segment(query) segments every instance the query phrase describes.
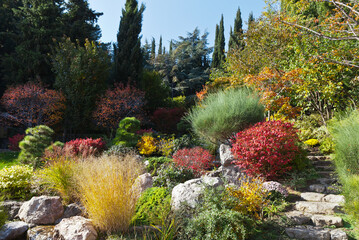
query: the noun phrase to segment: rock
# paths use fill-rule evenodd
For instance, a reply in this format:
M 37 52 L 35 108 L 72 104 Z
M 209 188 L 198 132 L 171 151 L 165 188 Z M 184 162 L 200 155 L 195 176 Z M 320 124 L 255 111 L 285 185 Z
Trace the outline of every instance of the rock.
M 240 186 L 242 181 L 247 178 L 248 178 L 246 174 L 243 172 L 241 168 L 235 165 L 231 165 L 231 166 L 222 167 L 222 178 L 229 184 L 234 184 Z
M 54 238 L 53 236 L 55 232 L 54 231 L 54 226 L 36 226 L 36 227 L 29 229 L 27 233 L 27 240 L 54 240 Z
M 268 182 L 264 182 L 262 186 L 263 186 L 263 188 L 270 192 L 270 191 L 274 191 L 278 192 L 285 197 L 287 197 L 289 193 L 288 192 L 286 188 L 280 183 L 275 181 L 266 181 Z
M 310 192 L 303 192 L 305 193 L 301 193 L 301 198 L 306 201 L 317 202 L 323 201 L 321 200 L 323 199 L 325 195 L 320 193 Z
M 331 178 L 319 178 L 315 180 L 317 181 L 321 184 L 324 185 L 328 185 L 332 184 L 336 182 L 336 180 Z
M 308 213 L 317 214 L 327 214 L 342 213 L 342 206 L 336 203 L 320 202 L 314 202 L 298 201 L 297 203 L 296 201 L 295 208 L 296 210 Z
M 343 195 L 339 195 L 329 194 L 330 195 L 326 195 L 323 199 L 324 202 L 328 202 L 333 203 L 343 204 L 345 203 L 345 199 Z
M 288 236 L 294 239 L 317 240 L 330 240 L 331 238 L 330 231 L 326 229 L 313 227 L 311 226 L 298 226 L 296 227 L 286 228 L 285 230 Z
M 302 212 L 296 211 L 286 212 L 285 214 L 289 220 L 290 219 L 294 224 L 298 225 L 309 224 L 311 223 L 311 215 L 309 214 L 303 214 Z
M 41 197 L 34 197 L 30 200 L 24 203 L 21 207 L 18 214 L 20 219 L 26 222 L 35 224 L 40 225 L 55 224 L 56 220 L 62 217 L 64 210 L 60 197 L 39 196 Z
M 222 167 L 219 167 L 219 168 L 213 171 L 207 172 L 205 175 L 208 177 L 221 177 L 222 173 Z
M 343 230 L 339 229 L 333 229 L 335 230 L 331 230 L 330 235 L 331 233 L 331 240 L 348 240 L 348 236 L 347 235 Z
M 82 216 L 82 215 L 85 211 L 84 207 L 81 206 L 75 203 L 72 203 L 65 207 L 64 213 L 62 217 L 63 218 L 58 219 L 55 223 L 57 224 L 62 221 L 61 220 L 65 218 L 69 218 L 75 216 Z
M 14 220 L 16 218 L 20 208 L 22 206 L 23 202 L 11 201 L 5 201 L 1 203 L 0 204 L 3 208 L 4 206 L 4 210 L 7 212 L 8 216 L 8 220 Z
M 231 151 L 231 146 L 225 144 L 221 144 L 219 150 L 220 155 L 220 159 L 221 165 L 225 167 L 228 166 L 233 165 L 233 162 L 235 159 Z
M 24 222 L 19 221 L 15 222 L 11 222 L 6 224 L 1 228 L 0 235 L 0 239 L 3 240 L 17 239 L 18 238 L 26 239 L 26 231 L 28 230 L 29 226 Z
M 220 178 L 216 177 L 210 177 L 206 176 L 204 177 L 190 180 L 178 185 L 173 188 L 172 193 L 172 198 L 171 203 L 173 211 L 174 210 L 178 210 L 183 203 L 185 203 L 189 206 L 193 208 L 197 205 L 199 201 L 199 197 L 203 192 L 203 190 L 207 187 L 216 187 L 221 186 L 224 184 L 222 180 Z
M 309 190 L 314 192 L 321 193 L 325 192 L 326 188 L 324 185 L 320 184 L 314 184 L 309 186 Z
M 140 195 L 147 189 L 152 187 L 153 185 L 153 179 L 151 175 L 152 174 L 146 173 L 141 175 L 135 180 L 134 187 L 135 191 Z
M 55 239 L 59 238 L 65 240 L 96 240 L 97 238 L 97 233 L 95 229 L 90 220 L 80 216 L 73 216 L 75 217 L 67 218 L 63 219 L 60 223 L 56 225 L 54 229 L 55 233 L 54 235 Z
M 342 218 L 334 216 L 326 215 L 313 215 L 312 218 L 312 220 L 315 226 L 321 227 L 328 226 L 332 226 L 341 227 L 343 226 L 343 222 Z

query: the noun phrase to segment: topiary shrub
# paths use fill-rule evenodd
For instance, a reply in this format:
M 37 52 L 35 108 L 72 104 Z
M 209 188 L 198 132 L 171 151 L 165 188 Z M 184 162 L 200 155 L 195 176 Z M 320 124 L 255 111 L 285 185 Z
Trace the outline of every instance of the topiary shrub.
M 140 130 L 140 121 L 134 117 L 129 117 L 122 119 L 119 124 L 119 127 L 116 132 L 116 135 L 112 142 L 113 145 L 121 145 L 127 147 L 135 147 L 140 137 L 136 132 Z
M 162 188 L 154 187 L 148 189 L 143 193 L 142 194 L 138 201 L 136 205 L 136 212 L 133 218 L 132 219 L 132 223 L 135 225 L 147 225 L 154 224 L 151 220 L 151 216 L 156 215 L 159 213 L 155 214 L 160 210 L 159 206 L 163 205 L 164 202 L 170 202 L 171 198 L 170 191 L 166 188 Z
M 250 128 L 241 132 L 237 133 L 233 141 L 232 151 L 236 159 L 235 163 L 246 170 L 244 171 L 251 176 L 258 176 L 258 175 L 267 179 L 273 179 L 281 176 L 293 168 L 291 165 L 294 161 L 301 153 L 298 143 L 299 140 L 294 129 L 292 124 L 279 121 L 268 121 L 259 123 Z
M 200 176 L 204 171 L 209 169 L 212 166 L 215 159 L 209 152 L 209 151 L 200 147 L 190 148 L 185 148 L 177 151 L 173 156 L 173 161 L 179 166 L 187 169 L 191 169 L 194 173 L 196 176 Z
M 21 151 L 19 155 L 19 159 L 21 163 L 30 164 L 37 168 L 43 165 L 42 159 L 41 158 L 46 148 L 50 146 L 52 141 L 51 136 L 55 133 L 52 129 L 44 125 L 40 125 L 33 128 L 28 128 L 26 131 L 26 136 L 19 144 Z
M 31 179 L 33 172 L 32 167 L 26 166 L 14 165 L 16 166 L 6 167 L 0 170 L 0 198 L 11 199 L 24 199 L 28 198 L 30 194 L 31 184 Z
M 262 121 L 264 118 L 264 107 L 260 102 L 259 96 L 246 89 L 229 89 L 231 90 L 221 91 L 211 94 L 192 110 L 187 117 L 188 121 L 190 122 L 195 133 L 201 137 L 212 143 L 224 142 L 228 139 L 233 136 L 233 134 L 244 129 L 252 124 Z

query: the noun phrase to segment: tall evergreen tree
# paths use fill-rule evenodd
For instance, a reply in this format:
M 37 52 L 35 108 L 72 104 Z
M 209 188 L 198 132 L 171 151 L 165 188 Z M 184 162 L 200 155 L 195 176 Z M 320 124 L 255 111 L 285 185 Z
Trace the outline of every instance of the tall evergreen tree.
M 222 14 L 220 23 L 219 28 L 217 24 L 216 27 L 216 33 L 214 50 L 212 64 L 212 68 L 218 68 L 222 66 L 225 61 L 225 46 L 224 27 L 224 23 L 223 14 Z
M 92 41 L 97 41 L 101 36 L 101 31 L 99 25 L 97 24 L 98 18 L 104 13 L 99 13 L 89 8 L 88 0 L 69 0 L 66 4 L 66 11 L 64 14 L 64 21 L 66 30 L 65 31 L 66 35 L 73 41 L 78 40 L 81 45 L 85 44 L 85 39 Z
M 139 82 L 143 66 L 142 65 L 143 56 L 142 55 L 141 48 L 140 35 L 142 27 L 142 18 L 145 7 L 142 3 L 139 9 L 137 0 L 126 0 L 125 8 L 122 10 L 122 14 L 120 22 L 119 29 L 117 36 L 117 45 L 115 54 L 116 82 L 121 82 L 125 83 L 130 82 L 136 85 Z
M 255 20 L 253 13 L 254 12 L 250 12 L 248 19 L 248 28 L 250 28 L 250 26 Z
M 151 58 L 155 58 L 156 54 L 156 53 L 155 50 L 156 52 L 156 47 L 155 38 L 152 38 L 151 49 Z
M 232 32 L 232 28 L 230 32 L 229 49 L 239 49 L 239 50 L 243 49 L 244 45 L 243 40 L 243 25 L 242 21 L 240 8 L 238 8 L 236 16 L 234 23 L 234 28 Z
M 162 55 L 162 36 L 160 36 L 159 44 L 158 51 L 158 55 Z
M 171 39 L 169 49 L 169 55 L 172 55 L 173 51 L 173 42 Z
M 145 39 L 145 43 L 142 48 L 143 55 L 144 61 L 144 65 L 142 66 L 145 66 L 147 61 L 151 60 L 150 59 L 151 49 L 151 47 L 147 39 Z

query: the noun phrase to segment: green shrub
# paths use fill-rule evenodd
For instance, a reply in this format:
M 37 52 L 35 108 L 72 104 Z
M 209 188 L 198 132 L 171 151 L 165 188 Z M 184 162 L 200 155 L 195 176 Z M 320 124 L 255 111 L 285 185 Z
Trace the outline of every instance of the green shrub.
M 55 142 L 48 147 L 47 146 L 46 150 L 53 151 L 54 151 L 54 147 L 56 147 L 63 148 L 65 145 L 63 142 L 57 141 Z
M 138 152 L 136 148 L 130 147 L 126 147 L 122 145 L 112 145 L 108 150 L 104 152 L 104 154 L 109 156 L 112 155 L 120 156 L 124 156 L 131 153 L 136 153 Z
M 14 165 L 16 166 L 6 167 L 0 170 L 0 197 L 7 199 L 24 199 L 28 198 L 30 194 L 31 184 L 31 179 L 33 172 L 32 168 L 28 166 Z
M 26 135 L 24 139 L 18 144 L 21 150 L 19 157 L 20 162 L 27 164 L 32 164 L 35 169 L 43 165 L 42 159 L 41 158 L 46 148 L 50 146 L 52 141 L 51 136 L 55 133 L 52 129 L 44 125 L 40 125 L 33 128 L 28 128 L 26 131 Z
M 2 206 L 0 204 L 0 230 L 6 222 L 8 217 L 6 212 Z
M 157 224 L 150 218 L 153 216 L 158 215 L 158 211 L 162 210 L 161 207 L 164 203 L 165 202 L 170 202 L 171 198 L 170 194 L 167 188 L 162 188 L 155 187 L 147 189 L 143 194 L 142 192 L 142 194 L 138 201 L 136 205 L 136 212 L 132 220 L 133 224 L 138 225 L 144 225 Z
M 193 170 L 178 167 L 174 164 L 163 164 L 157 171 L 158 176 L 155 179 L 153 185 L 155 187 L 166 187 L 170 189 L 174 189 L 173 188 L 180 183 L 184 183 L 184 182 L 194 178 L 195 176 Z
M 187 118 L 191 124 L 194 131 L 197 135 L 213 143 L 224 142 L 235 133 L 240 131 L 252 124 L 262 121 L 264 118 L 264 106 L 259 102 L 260 100 L 259 96 L 246 89 L 232 89 L 225 91 L 220 91 L 210 95 L 201 102 L 201 104 L 192 109 Z
M 119 128 L 117 129 L 115 138 L 112 140 L 113 145 L 121 145 L 127 147 L 135 147 L 140 137 L 140 136 L 135 133 L 139 130 L 140 130 L 140 121 L 134 117 L 129 117 L 122 119 L 119 124 Z
M 157 175 L 157 172 L 159 168 L 160 168 L 162 164 L 171 163 L 172 161 L 172 159 L 165 157 L 149 157 L 151 158 L 146 158 L 143 160 L 148 162 L 148 164 L 146 166 L 146 170 L 154 176 L 155 175 Z

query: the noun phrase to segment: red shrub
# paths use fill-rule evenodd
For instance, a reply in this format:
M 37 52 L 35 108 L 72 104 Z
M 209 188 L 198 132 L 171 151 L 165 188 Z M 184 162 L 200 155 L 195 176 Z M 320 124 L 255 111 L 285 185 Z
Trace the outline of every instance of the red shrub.
M 181 119 L 184 115 L 185 111 L 185 109 L 181 108 L 174 108 L 170 109 L 164 108 L 158 108 L 154 113 L 152 117 L 152 121 L 156 124 L 158 130 L 162 132 L 168 133 L 172 133 L 177 131 L 177 125 Z
M 173 160 L 176 164 L 180 166 L 188 169 L 192 169 L 196 175 L 200 175 L 205 170 L 209 169 L 215 159 L 209 152 L 209 151 L 200 147 L 196 147 L 191 149 L 185 148 L 177 151 L 173 156 Z
M 17 134 L 12 137 L 9 137 L 9 146 L 8 146 L 10 150 L 14 151 L 18 151 L 20 150 L 19 146 L 19 142 L 22 141 L 25 136 L 25 134 Z
M 89 155 L 92 155 L 97 152 L 101 152 L 106 149 L 106 144 L 101 138 L 95 139 L 89 138 L 83 139 L 77 138 L 79 139 L 72 140 L 66 143 L 64 148 L 75 155 L 79 155 L 80 154 L 84 156 L 85 157 Z
M 282 174 L 291 169 L 290 164 L 300 152 L 298 145 L 297 147 L 298 138 L 292 124 L 279 121 L 260 122 L 248 129 L 241 132 L 237 133 L 233 142 L 232 152 L 237 159 L 236 164 L 245 169 L 247 174 L 251 176 L 259 175 L 264 178 L 271 179 L 281 176 Z

